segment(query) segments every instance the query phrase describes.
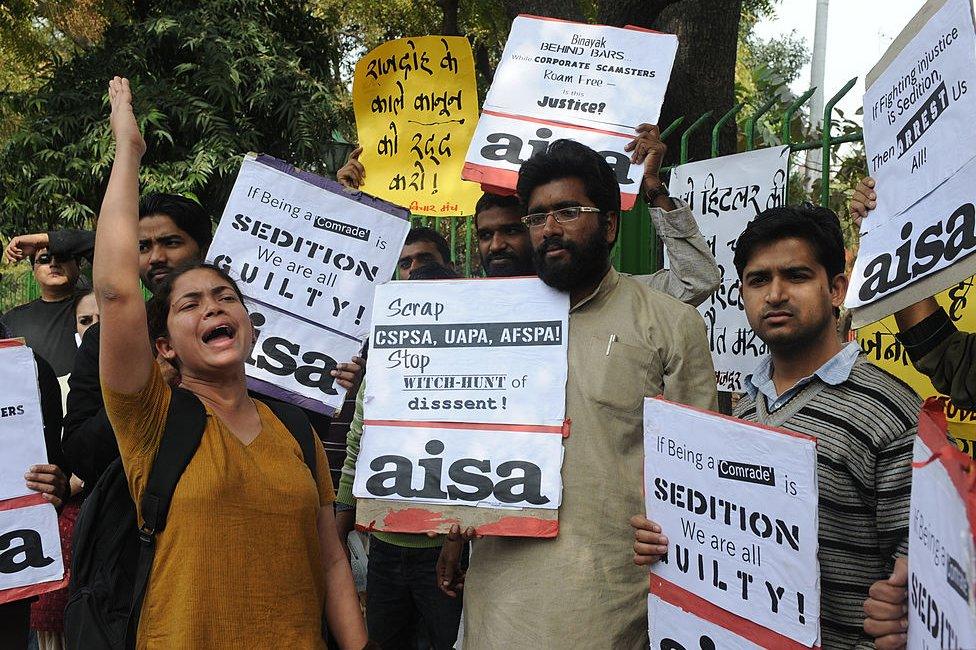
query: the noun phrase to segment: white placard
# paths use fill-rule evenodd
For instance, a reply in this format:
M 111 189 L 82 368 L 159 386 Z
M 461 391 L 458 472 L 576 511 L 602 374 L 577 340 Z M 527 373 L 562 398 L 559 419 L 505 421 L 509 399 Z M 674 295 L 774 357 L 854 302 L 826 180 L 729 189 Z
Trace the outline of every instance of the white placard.
M 525 120 L 486 110 L 482 114 L 468 150 L 462 175 L 464 179 L 480 183 L 486 191 L 513 193 L 521 165 L 535 153 L 544 150 L 549 143 L 558 139 L 570 139 L 584 144 L 598 152 L 605 158 L 613 170 L 620 188 L 622 209 L 630 209 L 636 200 L 643 174 L 643 166 L 631 164 L 629 154 L 623 150 L 637 135 L 620 129 L 616 131 L 588 129 L 564 125 Z
M 652 568 L 655 576 L 732 613 L 810 647 L 819 639 L 819 584 L 816 449 L 814 440 L 656 399 L 646 399 L 644 411 L 645 451 L 645 499 L 648 518 L 659 523 L 670 541 L 669 554 Z M 670 632 L 660 627 L 658 634 Z
M 648 624 L 651 650 L 761 650 L 762 646 L 753 643 L 729 630 L 708 621 L 663 600 L 653 594 L 648 595 Z
M 631 28 L 621 28 L 570 22 L 520 14 L 513 22 L 511 31 L 484 104 L 485 108 L 511 114 L 584 126 L 614 126 L 632 130 L 642 123 L 657 123 L 678 45 L 677 36 Z
M 370 420 L 427 421 L 561 426 L 565 417 L 565 391 L 567 375 L 568 294 L 554 290 L 535 277 L 436 281 L 396 281 L 380 287 L 376 290 L 365 399 L 365 417 Z
M 393 426 L 389 424 L 372 424 L 366 420 L 357 461 L 353 493 L 357 498 L 380 498 L 397 501 L 506 508 L 527 508 L 558 509 L 561 499 L 562 436 L 559 430 L 543 431 L 527 427 L 502 429 L 422 426 Z
M 870 75 L 864 98 L 864 138 L 869 174 L 877 180 L 878 193 L 877 206 L 863 224 L 865 233 L 879 229 L 937 187 L 976 155 L 976 131 L 972 127 L 976 114 L 976 41 L 970 0 L 930 0 L 897 39 Z
M 330 374 L 337 364 L 348 362 L 362 350 L 362 343 L 343 334 L 322 328 L 301 318 L 287 314 L 265 305 L 250 303 L 248 307 L 257 338 L 251 354 L 245 365 L 249 387 L 262 394 L 284 400 L 320 412 L 319 404 L 324 404 L 334 410 L 341 410 L 346 392 Z
M 789 147 L 784 146 L 756 150 L 677 166 L 672 172 L 670 185 L 671 193 L 687 202 L 695 217 L 704 238 L 708 241 L 722 275 L 722 285 L 699 308 L 708 327 L 709 341 L 719 390 L 742 392 L 745 377 L 754 370 L 759 358 L 768 352 L 766 346 L 756 335 L 748 323 L 741 296 L 741 284 L 733 264 L 735 242 L 747 225 L 759 212 L 786 204 L 787 170 L 789 159 Z
M 976 648 L 976 604 L 973 599 L 976 588 L 976 553 L 974 549 L 973 526 L 959 492 L 954 485 L 942 462 L 936 459 L 929 462 L 933 453 L 918 436 L 914 442 L 909 544 L 909 610 L 908 647 L 913 650 L 936 650 L 942 648 Z
M 349 358 L 336 358 L 340 351 L 320 348 L 324 342 L 311 336 L 296 340 L 297 330 L 343 337 L 362 342 L 368 333 L 374 288 L 390 280 L 409 227 L 408 211 L 360 193 L 349 194 L 333 181 L 300 171 L 271 157 L 251 155 L 244 160 L 208 253 L 208 260 L 230 273 L 250 301 L 302 319 L 308 326 L 276 331 L 270 321 L 261 332 L 265 338 L 278 337 L 291 343 L 280 347 L 293 356 L 296 366 L 311 365 L 298 355 L 309 349 L 323 351 L 341 363 Z M 297 399 L 277 392 L 275 396 L 313 408 L 311 392 L 304 390 Z M 325 413 L 341 406 L 344 392 L 341 388 L 338 395 L 321 400 Z M 292 391 L 295 383 L 292 377 L 277 384 Z M 247 365 L 250 377 L 257 365 Z
M 63 579 L 65 572 L 62 555 L 57 513 L 53 506 L 47 503 L 0 511 L 0 591 Z
M 891 219 L 884 228 L 877 228 L 862 236 L 845 303 L 851 309 L 863 311 L 871 316 L 861 316 L 855 311 L 855 327 L 874 321 L 970 277 L 976 272 L 976 219 L 976 158 L 962 168 L 939 188 L 901 214 Z M 905 296 L 897 293 L 931 276 L 940 283 L 926 292 L 921 296 Z
M 0 451 L 0 500 L 33 494 L 26 486 L 24 475 L 32 465 L 47 463 L 47 458 L 36 366 L 31 348 L 21 345 L 0 348 L 0 396 Z

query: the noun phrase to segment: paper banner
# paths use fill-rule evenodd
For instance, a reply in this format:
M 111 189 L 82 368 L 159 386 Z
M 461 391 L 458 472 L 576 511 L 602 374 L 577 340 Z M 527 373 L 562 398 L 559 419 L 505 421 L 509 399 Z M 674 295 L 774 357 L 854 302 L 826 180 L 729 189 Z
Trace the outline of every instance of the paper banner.
M 360 157 L 367 173 L 361 190 L 406 208 L 416 215 L 450 217 L 472 215 L 481 191 L 477 185 L 460 179 L 464 158 L 478 120 L 478 97 L 471 46 L 465 37 L 424 36 L 389 41 L 370 51 L 356 65 L 353 83 L 353 102 L 359 140 L 364 150 Z

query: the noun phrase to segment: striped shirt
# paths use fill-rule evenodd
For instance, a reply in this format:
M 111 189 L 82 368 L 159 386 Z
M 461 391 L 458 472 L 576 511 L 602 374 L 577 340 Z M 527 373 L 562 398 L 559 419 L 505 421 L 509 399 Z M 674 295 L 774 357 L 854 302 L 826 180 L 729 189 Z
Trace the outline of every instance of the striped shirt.
M 734 415 L 743 419 L 811 435 L 817 438 L 819 509 L 819 555 L 821 574 L 821 632 L 823 649 L 874 648 L 873 640 L 863 632 L 863 603 L 873 582 L 889 577 L 895 558 L 907 553 L 912 450 L 921 400 L 905 383 L 870 363 L 861 355 L 855 361 L 845 382 L 831 386 L 816 375 L 773 413 L 768 412 L 766 396 L 761 392 L 741 398 Z

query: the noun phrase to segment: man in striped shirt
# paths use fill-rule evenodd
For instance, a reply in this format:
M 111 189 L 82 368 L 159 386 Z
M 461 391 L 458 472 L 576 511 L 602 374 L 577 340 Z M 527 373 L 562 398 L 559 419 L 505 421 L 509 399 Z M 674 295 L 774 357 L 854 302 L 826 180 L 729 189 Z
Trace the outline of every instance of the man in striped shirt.
M 747 395 L 738 403 L 735 415 L 746 420 L 816 436 L 819 497 L 819 557 L 821 573 L 821 631 L 823 649 L 874 648 L 873 640 L 863 632 L 863 604 L 872 583 L 890 576 L 896 558 L 907 553 L 912 448 L 921 400 L 906 384 L 867 361 L 854 343 L 841 343 L 835 325 L 849 283 L 844 273 L 844 246 L 839 222 L 834 212 L 809 205 L 769 209 L 756 217 L 737 240 L 734 262 L 742 284 L 742 296 L 750 325 L 771 350 L 746 381 Z M 657 525 L 640 516 L 634 518 L 636 562 L 649 565 L 666 551 L 667 539 Z

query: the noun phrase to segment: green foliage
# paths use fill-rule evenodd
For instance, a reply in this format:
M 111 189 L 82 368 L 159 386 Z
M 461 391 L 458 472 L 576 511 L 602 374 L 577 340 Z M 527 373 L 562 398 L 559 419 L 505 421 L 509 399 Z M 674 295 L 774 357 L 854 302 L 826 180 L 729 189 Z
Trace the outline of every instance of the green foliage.
M 148 144 L 142 175 L 143 191 L 169 191 L 195 197 L 216 217 L 232 184 L 242 153 L 259 150 L 314 171 L 321 171 L 324 151 L 341 119 L 333 104 L 339 59 L 338 38 L 327 15 L 314 18 L 302 0 L 172 0 L 141 3 L 137 15 L 110 25 L 99 44 L 65 62 L 57 61 L 38 91 L 7 94 L 3 106 L 22 117 L 18 128 L 0 146 L 0 234 L 8 235 L 53 227 L 90 226 L 99 204 L 114 154 L 108 123 L 107 81 L 114 74 L 130 77 L 135 95 L 135 109 Z

